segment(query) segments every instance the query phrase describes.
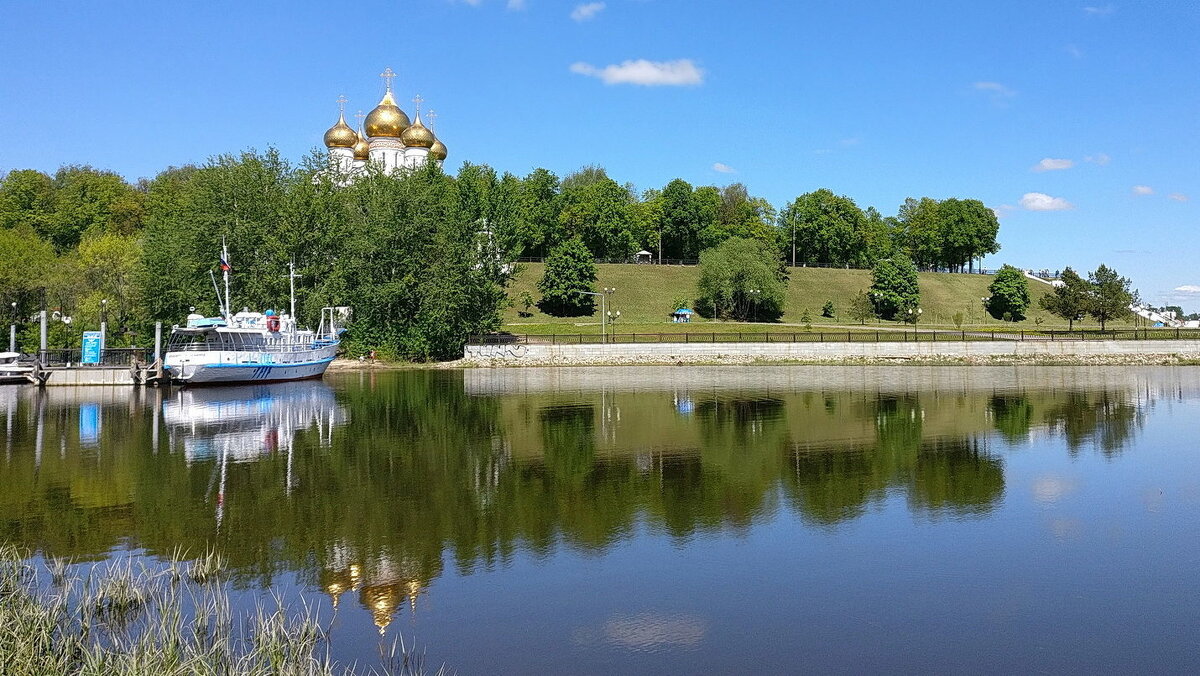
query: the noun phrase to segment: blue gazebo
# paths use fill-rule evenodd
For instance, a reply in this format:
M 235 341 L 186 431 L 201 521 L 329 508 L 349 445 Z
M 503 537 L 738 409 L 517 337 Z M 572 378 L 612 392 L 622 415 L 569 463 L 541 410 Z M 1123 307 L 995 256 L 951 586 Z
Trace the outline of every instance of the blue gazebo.
M 689 323 L 692 316 L 696 314 L 693 310 L 686 308 L 679 308 L 672 313 L 672 318 L 674 323 Z

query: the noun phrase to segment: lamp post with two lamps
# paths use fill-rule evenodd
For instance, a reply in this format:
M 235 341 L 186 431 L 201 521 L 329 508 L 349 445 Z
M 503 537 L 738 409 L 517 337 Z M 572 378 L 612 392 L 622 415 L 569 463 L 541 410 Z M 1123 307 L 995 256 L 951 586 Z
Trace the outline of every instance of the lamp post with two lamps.
M 753 317 L 752 321 L 757 322 L 757 312 L 758 304 L 762 291 L 761 289 L 749 289 L 747 292 L 752 308 Z
M 578 291 L 580 294 L 599 297 L 601 301 L 601 321 L 602 343 L 608 343 L 606 325 L 610 316 L 607 309 L 607 297 L 615 292 L 615 288 L 604 287 L 601 292 Z

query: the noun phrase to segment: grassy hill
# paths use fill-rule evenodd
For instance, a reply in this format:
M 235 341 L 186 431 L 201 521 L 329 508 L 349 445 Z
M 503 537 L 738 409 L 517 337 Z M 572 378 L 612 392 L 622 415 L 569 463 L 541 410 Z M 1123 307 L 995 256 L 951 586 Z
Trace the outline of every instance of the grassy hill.
M 611 310 L 621 310 L 620 331 L 665 331 L 687 328 L 671 324 L 669 315 L 675 298 L 694 298 L 699 274 L 699 266 L 667 266 L 624 264 L 598 264 L 598 287 L 613 287 L 618 291 L 610 297 Z M 782 324 L 799 324 L 806 308 L 814 325 L 853 323 L 844 314 L 853 296 L 870 288 L 871 271 L 810 268 L 790 268 Z M 987 290 L 993 279 L 990 275 L 919 273 L 923 310 L 921 326 L 952 326 L 954 313 L 962 312 L 967 326 L 1015 326 L 992 318 L 982 308 L 981 298 L 989 295 Z M 531 317 L 519 317 L 520 306 L 515 305 L 504 312 L 505 329 L 515 332 L 543 333 L 548 331 L 587 332 L 598 330 L 599 308 L 593 317 L 558 318 L 543 314 L 534 305 Z M 1051 286 L 1030 280 L 1031 307 L 1026 320 L 1015 324 L 1017 328 L 1035 328 L 1035 318 L 1042 317 L 1044 328 L 1065 327 L 1066 323 L 1041 310 L 1037 300 L 1051 290 Z M 541 298 L 536 286 L 543 273 L 542 263 L 525 264 L 508 291 L 515 303 L 523 291 L 529 291 L 535 301 Z M 747 330 L 744 324 L 709 321 L 697 318 L 704 331 L 720 330 L 721 326 L 743 327 L 732 330 Z M 819 317 L 826 300 L 834 303 L 837 314 L 834 319 Z

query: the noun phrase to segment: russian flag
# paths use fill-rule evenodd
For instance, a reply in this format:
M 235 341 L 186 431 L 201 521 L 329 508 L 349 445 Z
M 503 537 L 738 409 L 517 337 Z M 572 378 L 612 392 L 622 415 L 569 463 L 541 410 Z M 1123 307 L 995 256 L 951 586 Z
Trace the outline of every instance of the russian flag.
M 227 262 L 224 258 L 220 258 L 219 267 L 222 272 L 228 272 L 232 270 L 231 266 Z

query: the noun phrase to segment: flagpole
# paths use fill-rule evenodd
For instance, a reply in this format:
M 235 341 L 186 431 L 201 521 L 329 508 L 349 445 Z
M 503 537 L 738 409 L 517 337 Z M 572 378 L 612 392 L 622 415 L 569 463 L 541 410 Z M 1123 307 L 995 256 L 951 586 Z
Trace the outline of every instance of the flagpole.
M 225 263 L 223 274 L 225 293 L 225 298 L 226 320 L 227 324 L 232 324 L 232 308 L 230 302 L 230 273 L 231 265 L 225 238 L 223 236 L 222 245 L 222 259 Z

